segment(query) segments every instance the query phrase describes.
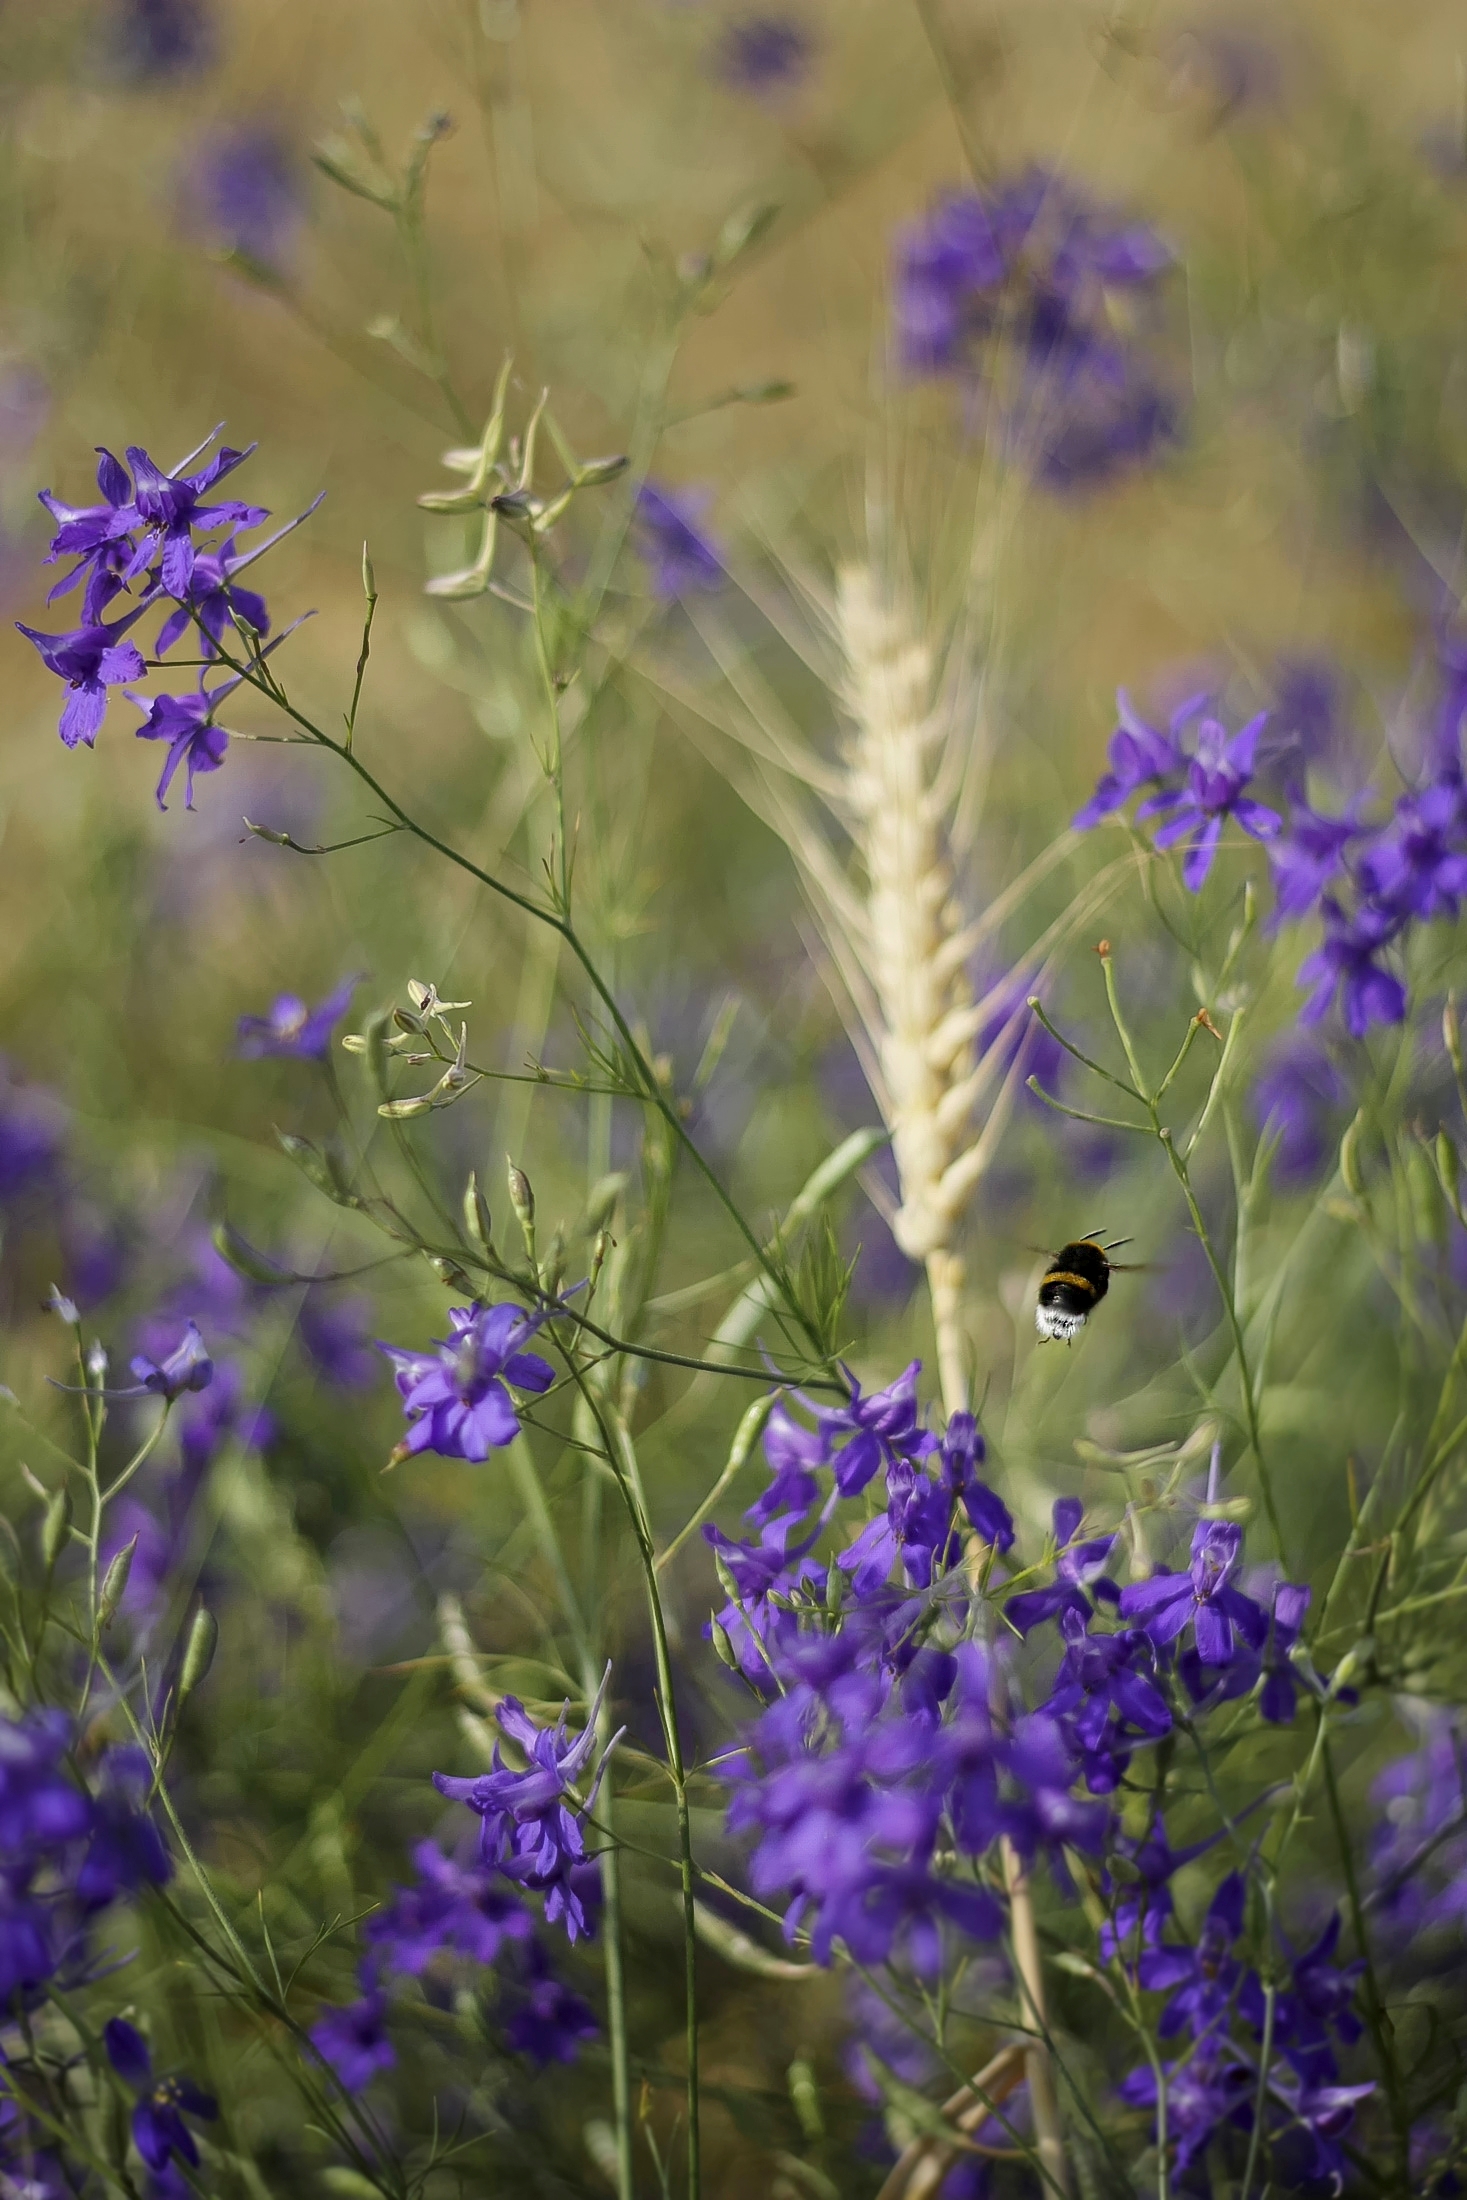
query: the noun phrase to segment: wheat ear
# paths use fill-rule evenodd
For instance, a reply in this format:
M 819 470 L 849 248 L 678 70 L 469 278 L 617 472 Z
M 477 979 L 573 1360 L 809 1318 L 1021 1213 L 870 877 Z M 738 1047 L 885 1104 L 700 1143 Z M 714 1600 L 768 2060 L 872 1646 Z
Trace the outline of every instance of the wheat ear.
M 950 732 L 934 704 L 932 654 L 900 609 L 882 595 L 868 567 L 849 567 L 840 574 L 836 609 L 848 673 L 845 701 L 854 726 L 847 793 L 867 876 L 866 964 L 879 1017 L 873 1032 L 901 1194 L 892 1229 L 904 1253 L 926 1262 L 944 1407 L 950 1415 L 968 1404 L 968 1366 L 961 1312 L 965 1267 L 956 1245 L 958 1227 L 987 1158 L 987 1141 L 974 1135 L 971 1117 L 982 1081 L 975 1044 L 982 1016 L 966 968 L 972 944 L 956 883 L 940 769 L 950 747 Z M 1034 2035 L 1024 2055 L 1039 2160 L 1053 2191 L 1067 2192 L 1066 2162 L 1046 2031 L 1043 1972 L 1028 1875 L 1007 1837 L 1002 1857 L 1022 1999 Z

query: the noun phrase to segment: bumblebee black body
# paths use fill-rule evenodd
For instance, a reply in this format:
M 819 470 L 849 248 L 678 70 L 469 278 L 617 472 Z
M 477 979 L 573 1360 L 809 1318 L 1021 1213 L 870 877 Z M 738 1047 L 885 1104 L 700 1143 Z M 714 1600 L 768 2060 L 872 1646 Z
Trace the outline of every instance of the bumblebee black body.
M 1072 1342 L 1107 1292 L 1112 1265 L 1103 1246 L 1091 1237 L 1066 1244 L 1054 1255 L 1039 1287 L 1036 1308 L 1036 1328 L 1041 1341 Z

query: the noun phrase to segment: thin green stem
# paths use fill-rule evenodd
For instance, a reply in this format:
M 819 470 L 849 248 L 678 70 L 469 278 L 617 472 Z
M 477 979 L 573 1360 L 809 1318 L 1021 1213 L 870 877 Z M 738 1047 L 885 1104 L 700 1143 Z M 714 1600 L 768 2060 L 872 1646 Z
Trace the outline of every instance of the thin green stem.
M 1403 2079 L 1396 2057 L 1391 2027 L 1374 1962 L 1349 1835 L 1328 1740 L 1325 1711 L 1321 1708 L 1318 1718 L 1324 1738 L 1322 1752 L 1325 1793 L 1342 1868 L 1358 1953 L 1364 1964 L 1365 2012 L 1385 2083 L 1395 2143 L 1400 2194 L 1408 2200 L 1411 2190 L 1410 2152 L 1411 2116 Z

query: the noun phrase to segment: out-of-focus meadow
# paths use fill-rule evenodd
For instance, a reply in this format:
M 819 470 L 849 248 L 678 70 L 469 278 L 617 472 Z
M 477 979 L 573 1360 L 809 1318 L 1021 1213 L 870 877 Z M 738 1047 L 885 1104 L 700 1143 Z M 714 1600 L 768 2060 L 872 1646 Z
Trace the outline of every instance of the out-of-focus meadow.
M 935 640 L 960 633 L 980 774 L 959 884 L 980 909 L 1062 830 L 1101 770 L 1118 685 L 1155 704 L 1208 684 L 1316 731 L 1360 786 L 1397 734 L 1435 612 L 1458 570 L 1467 475 L 1467 38 L 1447 4 L 1241 10 L 929 0 L 797 0 L 797 53 L 763 79 L 746 45 L 756 12 L 716 0 L 150 0 L 10 0 L 0 11 L 0 591 L 6 617 L 45 627 L 41 487 L 87 502 L 97 446 L 140 444 L 171 465 L 215 426 L 259 448 L 237 486 L 283 520 L 327 495 L 267 567 L 274 624 L 316 612 L 285 648 L 292 694 L 333 726 L 351 697 L 367 539 L 380 600 L 356 742 L 386 786 L 489 870 L 533 888 L 551 845 L 533 644 L 513 602 L 432 598 L 423 584 L 473 555 L 467 523 L 420 510 L 448 448 L 477 438 L 506 352 L 520 425 L 542 386 L 577 453 L 630 452 L 659 483 L 698 492 L 726 577 L 681 605 L 659 599 L 635 527 L 609 575 L 599 682 L 567 703 L 581 929 L 684 1096 L 715 1031 L 727 1042 L 689 1121 L 751 1217 L 772 1219 L 847 1132 L 878 1120 L 789 846 L 757 807 L 732 722 L 745 707 L 834 754 L 840 705 L 819 673 L 833 573 L 885 542 Z M 274 1132 L 331 1133 L 334 1078 L 388 1166 L 396 1133 L 361 1103 L 358 1062 L 241 1061 L 237 1019 L 360 976 L 354 1020 L 423 979 L 468 1010 L 481 1066 L 583 1066 L 564 959 L 507 907 L 395 835 L 328 858 L 252 838 L 244 818 L 313 846 L 373 832 L 371 803 L 245 699 L 223 768 L 155 807 L 157 756 L 119 692 L 94 753 L 57 743 L 55 686 L 20 635 L 5 643 L 0 1163 L 8 1385 L 59 1434 L 60 1329 L 35 1310 L 56 1280 L 121 1361 L 163 1303 L 238 1344 L 238 1417 L 174 1597 L 209 1586 L 225 1637 L 208 1713 L 189 1714 L 182 1791 L 237 1891 L 268 1885 L 282 1936 L 377 1901 L 435 1814 L 427 1773 L 458 1760 L 434 1613 L 457 1593 L 502 1686 L 552 1706 L 563 1694 L 543 1565 L 503 1462 L 410 1461 L 383 1477 L 401 1408 L 369 1342 L 437 1336 L 445 1294 L 420 1261 L 372 1268 L 383 1243 L 290 1170 Z M 972 1361 L 1010 1505 L 1033 1524 L 1103 1449 L 1145 1444 L 1196 1411 L 1191 1369 L 1218 1324 L 1209 1279 L 1158 1147 L 1123 1147 L 1020 1096 L 966 1228 Z M 1054 163 L 1173 247 L 1153 335 L 1177 430 L 1156 461 L 1093 483 L 1003 485 L 961 386 L 903 375 L 889 339 L 894 241 L 945 191 L 1010 175 Z M 1284 1523 L 1305 1548 L 1336 1546 L 1348 1525 L 1345 1455 L 1380 1456 L 1396 1404 L 1371 1256 L 1319 1216 L 1278 1323 L 1272 1413 Z M 709 1957 L 705 2049 L 717 2192 L 738 2195 L 802 2131 L 809 2191 L 868 2112 L 840 2079 L 840 1991 L 817 1983 L 776 2002 Z M 591 1187 L 639 1161 L 629 1104 L 489 1081 L 405 1141 L 431 1200 L 456 1201 L 471 1165 L 510 1235 L 503 1157 L 520 1162 L 583 1273 Z M 1095 940 L 1105 931 L 1150 1046 L 1169 1058 L 1190 1014 L 1186 907 L 1124 868 L 1090 924 L 1063 937 L 1043 997 L 1087 1048 L 1106 1044 Z M 922 1274 L 893 1244 L 880 1158 L 834 1209 L 854 1275 L 842 1343 L 872 1376 L 932 1351 Z M 604 2190 L 579 2135 L 605 2077 L 593 2048 L 575 2075 L 484 2081 L 508 2137 L 481 2190 Z M 652 1520 L 671 1532 L 713 1483 L 745 1399 L 651 1366 L 636 1406 Z M 677 2111 L 676 1915 L 661 1878 L 630 1875 L 635 2072 L 664 2134 Z M 587 1579 L 602 1565 L 620 1717 L 651 1745 L 639 1588 L 624 1536 L 585 1513 L 573 1451 L 540 1467 Z M 1035 1253 L 1101 1223 L 1138 1247 L 1080 1350 L 1034 1356 Z M 696 1356 L 729 1297 L 678 1298 L 740 1253 L 711 1200 L 680 1187 L 645 1334 Z M 420 234 L 312 164 L 363 159 L 350 101 L 395 162 L 436 114 Z M 726 1678 L 694 1655 L 716 1586 L 696 1540 L 669 1575 L 699 1749 L 727 1732 Z M 239 2119 L 271 2190 L 311 2190 L 296 2101 L 262 2058 Z M 210 1249 L 221 1216 L 279 1261 L 362 1276 L 265 1302 Z M 1253 1076 L 1296 1016 L 1299 950 L 1253 1008 Z M 1260 1268 L 1315 1194 L 1307 1157 L 1253 1218 Z M 18 1520 L 47 1461 L 32 1435 L 4 1435 L 5 1493 Z M 1041 889 L 1032 937 L 1101 866 L 1082 841 Z M 616 484 L 558 551 L 578 576 L 609 542 Z M 744 224 L 758 232 L 685 310 L 692 273 Z M 664 1848 L 667 1811 L 653 1780 L 622 1826 Z M 1204 1209 L 1230 1182 L 1224 1146 L 1200 1170 Z M 726 1853 L 712 1796 L 696 1817 L 706 1858 Z M 990 943 L 989 980 L 1030 941 L 1007 928 Z M 427 2091 L 440 2047 L 428 2021 L 411 2052 Z M 1317 1131 L 1333 1144 L 1349 1113 L 1327 1085 Z M 1219 894 L 1265 865 L 1239 843 Z M 1418 1090 L 1430 1115 L 1446 1069 L 1425 1061 Z

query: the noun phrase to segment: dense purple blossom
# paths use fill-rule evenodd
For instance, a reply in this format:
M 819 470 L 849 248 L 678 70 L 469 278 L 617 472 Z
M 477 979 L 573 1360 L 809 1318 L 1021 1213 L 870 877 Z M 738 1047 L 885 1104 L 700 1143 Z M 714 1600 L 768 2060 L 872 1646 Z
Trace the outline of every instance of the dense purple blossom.
M 264 599 L 256 592 L 238 585 L 234 576 L 254 562 L 281 537 L 276 536 L 244 553 L 238 550 L 232 533 L 216 552 L 197 550 L 186 596 L 164 622 L 157 637 L 156 653 L 162 657 L 177 640 L 191 631 L 202 631 L 206 655 L 221 646 L 229 628 L 243 619 L 258 637 L 268 635 L 271 617 Z
M 639 538 L 655 596 L 670 601 L 687 594 L 719 588 L 725 578 L 722 562 L 702 528 L 702 517 L 709 500 L 707 491 L 681 490 L 646 482 L 637 494 L 636 517 Z
M 231 735 L 213 716 L 223 699 L 240 685 L 240 675 L 211 690 L 206 689 L 201 675 L 197 691 L 185 696 L 159 695 L 149 701 L 129 695 L 146 713 L 144 724 L 136 730 L 138 739 L 166 741 L 168 748 L 155 794 L 158 808 L 165 811 L 167 791 L 181 764 L 186 770 L 185 808 L 192 810 L 195 777 L 221 768 Z
M 1000 1497 L 977 1475 L 977 1467 L 986 1457 L 986 1444 L 974 1415 L 960 1410 L 951 1416 L 937 1457 L 942 1486 L 960 1501 L 974 1532 L 1002 1553 L 1008 1551 L 1016 1540 L 1013 1519 Z
M 102 1763 L 97 1790 L 93 1798 L 88 1842 L 72 1883 L 77 1899 L 90 1910 L 105 1907 L 122 1895 L 168 1884 L 173 1867 L 148 1807 L 153 1782 L 152 1767 L 141 1748 L 121 1744 L 108 1751 Z
M 851 1392 L 845 1407 L 816 1409 L 820 1431 L 832 1448 L 831 1455 L 836 1486 L 843 1498 L 859 1494 L 881 1466 L 894 1464 L 902 1449 L 924 1450 L 934 1442 L 918 1443 L 918 1411 L 916 1385 L 921 1363 L 913 1361 L 893 1383 L 867 1395 L 853 1377 L 848 1377 Z
M 1391 822 L 1375 835 L 1356 865 L 1360 886 L 1376 909 L 1395 920 L 1455 918 L 1467 891 L 1467 788 L 1456 769 L 1399 798 Z
M 359 980 L 354 977 L 346 981 L 312 1010 L 301 997 L 287 994 L 276 999 L 266 1017 L 241 1016 L 238 1026 L 238 1051 L 246 1058 L 322 1059 L 329 1053 L 333 1029 L 345 1014 Z
M 486 1459 L 490 1450 L 513 1443 L 521 1425 L 508 1386 L 538 1394 L 551 1388 L 555 1372 L 541 1356 L 523 1349 L 549 1314 L 531 1314 L 508 1302 L 491 1307 L 461 1307 L 448 1310 L 453 1335 L 432 1353 L 415 1353 L 384 1344 L 378 1346 L 394 1366 L 396 1384 L 405 1404 L 410 1426 L 398 1449 L 405 1457 L 427 1451 L 477 1462 Z
M 1149 1639 L 1140 1628 L 1109 1634 L 1090 1633 L 1080 1612 L 1072 1604 L 1058 1614 L 1066 1651 L 1045 1710 L 1060 1723 L 1083 1768 L 1087 1785 L 1096 1794 L 1113 1792 L 1126 1772 L 1135 1742 L 1158 1740 L 1172 1729 L 1172 1715 L 1154 1679 L 1155 1655 Z
M 1174 2148 L 1177 2171 L 1184 2172 L 1199 2158 L 1220 2126 L 1227 2122 L 1251 2123 L 1256 2080 L 1253 2071 L 1230 2049 L 1210 2042 L 1207 2046 L 1161 2068 L 1166 2090 L 1168 2140 Z M 1157 2079 L 1149 2064 L 1135 2071 L 1120 2087 L 1121 2097 L 1132 2106 L 1156 2108 L 1158 2097 Z
M 596 1724 L 609 1677 L 609 1667 L 580 1736 L 573 1742 L 567 1736 L 568 1703 L 553 1730 L 538 1728 L 515 1697 L 504 1697 L 495 1710 L 500 1729 L 528 1758 L 528 1769 L 520 1771 L 506 1765 L 496 1742 L 491 1771 L 467 1778 L 434 1773 L 434 1785 L 446 1798 L 466 1804 L 481 1820 L 480 1851 L 483 1861 L 525 1888 L 543 1892 L 547 1922 L 563 1921 L 572 1942 L 592 1929 L 577 1869 L 587 1860 L 581 1823 L 592 1805 L 613 1744 L 609 1745 L 583 1799 L 577 1800 L 573 1791 L 589 1767 L 596 1748 Z
M 123 2018 L 113 2017 L 103 2029 L 107 2054 L 120 2079 L 138 2096 L 132 2112 L 132 2136 L 145 2163 L 155 2174 L 166 2170 L 173 2155 L 196 2168 L 200 2159 L 196 2142 L 184 2117 L 212 2121 L 218 2114 L 216 2102 L 183 2073 L 156 2078 L 148 2048 L 137 2030 Z
M 1196 1946 L 1157 1945 L 1141 1953 L 1136 1973 L 1143 1989 L 1169 1995 L 1158 2022 L 1158 2035 L 1165 2040 L 1186 2027 L 1195 2040 L 1203 2040 L 1224 2028 L 1247 1974 L 1232 1951 L 1244 1924 L 1246 1883 L 1236 1871 L 1224 1879 L 1211 1901 Z
M 1268 851 L 1275 882 L 1275 923 L 1307 916 L 1343 873 L 1348 850 L 1367 833 L 1354 807 L 1336 819 L 1319 813 L 1301 799 L 1294 800 L 1286 823 Z
M 803 1587 L 815 1592 L 823 1588 L 827 1570 L 808 1555 L 820 1532 L 819 1522 L 797 1541 L 790 1541 L 802 1524 L 799 1514 L 786 1514 L 761 1521 L 756 1541 L 735 1542 L 710 1522 L 702 1531 L 737 1592 L 717 1615 L 743 1676 L 755 1687 L 766 1687 L 772 1675 L 767 1640 L 777 1610 L 773 1598 L 788 1599 Z
M 1077 1543 L 1076 1539 L 1083 1520 L 1083 1503 L 1077 1498 L 1057 1498 L 1052 1509 L 1053 1536 L 1057 1549 L 1053 1584 L 1012 1595 L 1005 1606 L 1005 1616 L 1022 1636 L 1045 1621 L 1073 1610 L 1087 1625 L 1094 1597 L 1115 1604 L 1119 1593 L 1105 1571 L 1117 1538 L 1112 1534 Z
M 222 445 L 203 465 L 188 473 L 189 459 L 174 473 L 165 472 L 140 445 L 126 447 L 134 487 L 128 525 L 137 533 L 136 547 L 122 578 L 125 585 L 159 558 L 161 585 L 171 597 L 184 600 L 190 591 L 196 556 L 195 533 L 212 533 L 223 527 L 253 527 L 269 516 L 267 510 L 233 499 L 215 502 L 205 501 L 216 485 L 252 455 L 256 445 L 238 449 Z
M 77 561 L 49 590 L 46 603 L 56 602 L 85 579 L 82 613 L 83 625 L 99 624 L 108 605 L 122 589 L 135 553 L 133 485 L 127 470 L 109 450 L 98 447 L 97 482 L 102 501 L 94 506 L 70 507 L 48 490 L 38 492 L 39 500 L 58 525 L 44 562 L 51 565 L 70 557 Z
M 359 2091 L 378 2075 L 394 2067 L 398 2058 L 386 2030 L 387 1998 L 384 1991 L 364 1978 L 365 1991 L 358 2000 L 343 2007 L 326 2009 L 309 2031 L 310 2042 L 348 2092 Z

